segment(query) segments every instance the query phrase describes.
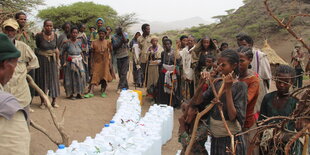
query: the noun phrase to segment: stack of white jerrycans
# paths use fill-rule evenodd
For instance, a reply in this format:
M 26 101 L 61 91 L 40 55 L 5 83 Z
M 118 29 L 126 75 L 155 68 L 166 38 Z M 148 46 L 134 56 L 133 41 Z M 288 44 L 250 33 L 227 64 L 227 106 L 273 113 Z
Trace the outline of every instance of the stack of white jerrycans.
M 122 90 L 121 94 L 117 101 L 116 110 L 117 111 L 113 118 L 109 123 L 104 125 L 104 127 L 100 133 L 96 134 L 95 138 L 87 137 L 84 142 L 80 142 L 73 140 L 71 145 L 68 148 L 63 145 L 59 145 L 56 152 L 49 150 L 46 155 L 161 155 L 161 148 L 168 140 L 172 138 L 173 122 L 173 108 L 166 105 L 152 105 L 149 110 L 142 119 L 141 116 L 141 108 L 140 101 L 136 92 L 129 90 Z

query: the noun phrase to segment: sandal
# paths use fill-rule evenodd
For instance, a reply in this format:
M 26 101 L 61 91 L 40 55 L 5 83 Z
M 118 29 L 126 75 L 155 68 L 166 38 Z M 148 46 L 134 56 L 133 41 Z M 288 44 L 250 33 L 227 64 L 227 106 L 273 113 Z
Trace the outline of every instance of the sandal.
M 107 98 L 107 95 L 104 91 L 101 95 L 101 97 L 105 98 L 106 96 Z
M 83 96 L 86 98 L 89 98 L 94 97 L 94 94 L 90 93 L 87 94 Z
M 40 108 L 41 109 L 45 109 L 46 107 L 44 103 L 41 103 Z
M 69 99 L 73 100 L 77 99 L 72 95 L 68 97 L 70 98 Z
M 56 103 L 54 101 L 51 105 L 53 106 L 51 107 L 57 108 L 61 107 Z
M 84 99 L 84 97 L 80 94 L 79 94 L 75 97 L 78 99 Z

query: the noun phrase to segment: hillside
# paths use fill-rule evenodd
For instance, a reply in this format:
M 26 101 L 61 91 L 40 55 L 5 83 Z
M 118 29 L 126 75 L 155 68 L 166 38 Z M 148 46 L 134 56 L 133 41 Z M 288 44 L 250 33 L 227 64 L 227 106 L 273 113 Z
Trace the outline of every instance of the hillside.
M 130 28 L 130 32 L 134 34 L 135 33 L 139 31 L 141 31 L 141 25 L 144 23 L 149 23 L 151 26 L 152 32 L 155 33 L 160 33 L 171 30 L 181 30 L 187 28 L 194 27 L 192 26 L 197 26 L 201 24 L 209 24 L 211 23 L 207 21 L 202 18 L 197 16 L 198 17 L 194 17 L 181 20 L 172 21 L 166 22 L 162 22 L 158 21 L 150 22 L 147 21 L 138 23 L 134 25 Z
M 275 21 L 269 16 L 263 3 L 263 0 L 248 0 L 246 4 L 238 9 L 232 13 L 228 15 L 216 16 L 219 22 L 214 24 L 206 25 L 202 25 L 182 30 L 183 31 L 168 31 L 162 34 L 159 34 L 160 36 L 165 35 L 172 36 L 176 36 L 171 38 L 175 41 L 181 34 L 189 34 L 193 35 L 198 38 L 207 35 L 217 39 L 221 42 L 228 42 L 231 48 L 235 48 L 236 44 L 235 41 L 235 37 L 238 33 L 243 32 L 251 35 L 254 39 L 256 46 L 261 47 L 264 40 L 268 39 L 270 44 L 272 48 L 274 48 L 281 57 L 286 60 L 290 60 L 288 54 L 291 50 L 296 41 L 287 31 L 279 27 Z M 290 15 L 299 13 L 310 14 L 310 0 L 271 0 L 269 3 L 271 7 L 274 11 L 281 19 L 288 20 Z M 295 21 L 292 24 L 297 33 L 303 37 L 306 42 L 310 42 L 310 17 L 304 18 L 297 17 Z

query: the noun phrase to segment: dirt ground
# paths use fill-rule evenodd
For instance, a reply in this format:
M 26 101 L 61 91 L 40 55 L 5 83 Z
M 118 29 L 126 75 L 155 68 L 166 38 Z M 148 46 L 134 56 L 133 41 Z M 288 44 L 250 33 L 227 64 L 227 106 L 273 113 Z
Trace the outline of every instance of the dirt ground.
M 80 142 L 85 140 L 86 136 L 90 136 L 94 138 L 97 132 L 98 134 L 104 126 L 104 124 L 109 122 L 115 114 L 116 110 L 116 101 L 118 97 L 118 94 L 116 94 L 116 88 L 118 83 L 116 80 L 108 84 L 107 93 L 109 97 L 105 98 L 100 97 L 99 86 L 95 92 L 95 97 L 88 99 L 74 100 L 66 99 L 63 87 L 61 87 L 61 95 L 58 99 L 57 102 L 61 107 L 54 110 L 60 118 L 63 111 L 66 106 L 65 119 L 65 128 L 66 132 L 70 135 L 70 141 L 74 140 L 78 140 Z M 53 143 L 44 135 L 42 133 L 31 127 L 30 126 L 31 138 L 31 144 L 30 155 L 45 155 L 49 149 L 56 151 L 57 146 Z M 40 102 L 39 98 L 35 96 L 33 103 L 31 107 L 36 111 L 30 114 L 31 119 L 45 128 L 50 133 L 52 133 L 52 136 L 60 140 L 61 139 L 56 130 L 51 119 L 50 115 L 47 110 L 43 110 L 39 108 Z M 174 114 L 174 124 L 173 137 L 167 144 L 163 146 L 163 155 L 169 155 L 174 154 L 182 147 L 177 141 L 178 123 L 177 119 L 181 114 L 181 110 L 175 110 Z M 151 105 L 150 98 L 144 97 L 142 109 L 143 109 L 143 114 L 148 111 L 148 110 Z M 134 89 L 134 87 L 131 83 L 130 89 Z
M 74 140 L 78 140 L 80 142 L 85 140 L 86 136 L 90 136 L 94 138 L 95 134 L 100 132 L 103 127 L 105 123 L 108 123 L 116 112 L 116 108 L 115 104 L 119 94 L 116 94 L 117 80 L 116 80 L 108 84 L 107 92 L 108 96 L 107 98 L 100 98 L 99 87 L 96 89 L 95 94 L 96 96 L 90 99 L 74 100 L 66 99 L 65 96 L 63 87 L 61 87 L 61 97 L 58 98 L 57 102 L 61 107 L 54 110 L 60 118 L 65 107 L 66 107 L 65 118 L 65 128 L 66 132 L 70 135 L 70 141 Z M 45 155 L 48 149 L 50 149 L 55 151 L 58 147 L 53 143 L 44 135 L 40 132 L 31 127 L 30 126 L 31 138 L 31 150 L 30 148 L 31 155 Z M 50 115 L 47 110 L 43 110 L 39 108 L 40 99 L 35 96 L 33 105 L 31 107 L 36 111 L 30 114 L 31 119 L 45 128 L 50 134 L 51 132 L 53 137 L 57 137 L 60 141 L 60 136 L 57 134 L 56 129 L 53 125 Z M 174 114 L 174 122 L 173 137 L 168 143 L 163 146 L 162 151 L 162 155 L 171 155 L 176 154 L 177 150 L 181 149 L 181 145 L 178 142 L 178 136 L 177 136 L 179 124 L 178 123 L 178 119 L 182 113 L 179 109 L 175 109 Z M 147 111 L 151 105 L 150 98 L 144 97 L 143 101 L 144 103 L 142 107 L 143 111 L 143 115 Z M 275 90 L 275 87 L 273 83 L 271 90 Z M 310 84 L 309 79 L 304 84 Z M 130 89 L 134 89 L 134 87 L 131 83 Z M 145 94 L 145 89 L 141 89 Z

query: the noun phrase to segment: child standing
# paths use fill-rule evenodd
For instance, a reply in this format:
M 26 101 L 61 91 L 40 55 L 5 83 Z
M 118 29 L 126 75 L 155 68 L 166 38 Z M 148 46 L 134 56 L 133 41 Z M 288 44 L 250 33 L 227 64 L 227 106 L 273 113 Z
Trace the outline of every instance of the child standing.
M 236 51 L 230 50 L 224 50 L 220 55 L 218 61 L 219 65 L 218 70 L 221 74 L 225 75 L 224 79 L 225 83 L 221 80 L 214 83 L 216 90 L 218 91 L 223 83 L 225 88 L 224 93 L 220 98 L 222 106 L 224 117 L 231 132 L 234 135 L 242 131 L 241 127 L 244 125 L 246 109 L 247 95 L 247 87 L 245 83 L 237 80 L 235 76 L 239 74 L 239 57 Z M 219 109 L 216 104 L 209 113 L 209 125 L 212 138 L 211 141 L 211 155 L 225 155 L 230 153 L 227 152 L 227 148 L 230 148 L 231 142 L 229 135 L 224 126 L 220 113 Z M 196 99 L 191 104 L 199 105 L 200 109 L 203 109 L 206 105 L 210 104 L 215 97 L 210 86 L 207 91 L 206 91 Z M 245 155 L 245 151 L 244 140 L 243 136 L 239 136 L 234 138 L 239 142 L 236 145 L 236 154 L 241 155 Z
M 276 73 L 276 83 L 277 91 L 272 92 L 265 95 L 263 100 L 262 103 L 260 111 L 261 115 L 260 114 L 259 120 L 263 120 L 265 118 L 264 116 L 268 117 L 279 116 L 288 116 L 293 112 L 297 105 L 298 101 L 289 95 L 289 90 L 292 85 L 293 85 L 294 81 L 295 71 L 292 67 L 285 65 L 281 65 L 277 68 Z M 301 146 L 299 141 L 296 141 L 291 150 L 290 154 L 294 154 L 298 155 L 301 154 Z M 279 149 L 274 151 L 273 154 L 280 155 L 284 155 L 284 147 L 287 142 L 283 142 L 283 144 L 278 144 L 280 145 L 276 147 Z M 287 129 L 291 131 L 295 131 L 295 126 L 293 122 L 289 122 L 285 129 Z M 265 152 L 272 153 L 268 147 L 266 150 L 262 150 L 262 152 L 267 153 Z M 271 143 L 267 146 L 272 148 L 275 145 Z M 267 122 L 267 124 L 270 123 L 275 123 L 273 122 Z M 276 120 L 279 121 L 281 120 Z
M 253 55 L 252 48 L 245 47 L 241 46 L 238 50 L 238 52 L 240 59 L 239 68 L 240 72 L 239 77 L 239 81 L 242 81 L 246 83 L 248 87 L 247 95 L 248 95 L 247 103 L 246 108 L 246 117 L 245 122 L 243 127 L 243 131 L 247 131 L 248 130 L 256 127 L 256 120 L 254 116 L 254 111 L 255 105 L 257 101 L 259 93 L 259 88 L 260 83 L 258 75 L 253 70 L 249 69 L 251 63 L 253 58 Z M 250 144 L 251 140 L 252 140 L 256 133 L 255 130 L 244 135 L 246 148 L 248 148 Z M 253 155 L 258 155 L 259 151 L 257 147 L 252 154 Z

